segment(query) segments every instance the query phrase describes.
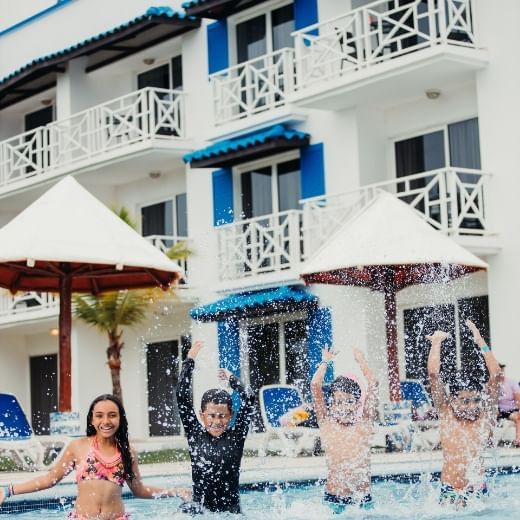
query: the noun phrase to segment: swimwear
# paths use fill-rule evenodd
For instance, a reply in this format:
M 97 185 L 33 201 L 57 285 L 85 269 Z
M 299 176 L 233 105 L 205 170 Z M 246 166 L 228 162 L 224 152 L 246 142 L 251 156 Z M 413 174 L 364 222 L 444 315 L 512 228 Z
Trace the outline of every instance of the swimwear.
M 217 437 L 212 436 L 199 421 L 193 407 L 193 372 L 195 364 L 193 359 L 188 358 L 183 363 L 183 367 L 177 390 L 177 399 L 179 412 L 188 442 L 190 455 L 193 486 L 193 502 L 200 504 L 207 510 L 211 512 L 221 512 L 240 513 L 239 477 L 242 454 L 253 411 L 254 395 L 250 389 L 246 389 L 237 377 L 231 376 L 229 382 L 232 389 L 239 393 L 241 404 L 234 425 Z
M 499 411 L 498 415 L 498 419 L 509 419 L 510 417 L 513 413 L 516 413 L 520 410 L 516 409 L 513 409 L 515 410 L 505 411 Z
M 125 473 L 121 455 L 118 448 L 116 454 L 107 460 L 100 452 L 96 438 L 94 437 L 87 455 L 77 466 L 76 480 L 78 484 L 82 481 L 93 480 L 105 480 L 113 483 L 123 488 L 125 481 Z
M 486 483 L 484 482 L 476 489 L 471 485 L 462 490 L 458 490 L 447 484 L 442 484 L 440 492 L 439 503 L 444 504 L 446 503 L 466 506 L 470 497 L 481 498 L 489 496 L 489 490 Z
M 97 517 L 89 517 L 82 515 L 80 515 L 74 511 L 72 511 L 67 514 L 66 520 L 92 520 L 96 518 Z M 117 518 L 115 519 L 118 520 L 129 520 L 131 519 L 131 515 L 129 513 L 125 513 L 124 515 Z
M 371 494 L 367 494 L 360 500 L 354 498 L 350 496 L 344 497 L 331 494 L 325 491 L 324 496 L 324 501 L 328 507 L 332 510 L 334 514 L 340 514 L 344 512 L 349 505 L 357 506 L 361 509 L 367 510 L 374 508 L 374 503 Z

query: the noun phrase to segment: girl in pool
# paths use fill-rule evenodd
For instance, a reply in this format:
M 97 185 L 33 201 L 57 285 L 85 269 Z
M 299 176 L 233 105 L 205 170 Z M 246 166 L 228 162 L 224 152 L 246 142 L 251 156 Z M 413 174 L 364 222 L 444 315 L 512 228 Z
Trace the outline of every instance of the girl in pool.
M 136 453 L 130 446 L 128 438 L 128 424 L 124 408 L 120 400 L 112 395 L 106 394 L 98 397 L 93 401 L 88 411 L 86 437 L 71 441 L 57 462 L 48 473 L 28 481 L 0 487 L 0 504 L 11 496 L 39 491 L 54 486 L 75 468 L 78 487 L 78 493 L 74 511 L 69 513 L 67 518 L 81 520 L 95 519 L 100 520 L 124 520 L 131 517 L 125 512 L 122 496 L 122 488 L 125 481 L 135 496 L 141 498 L 154 498 L 158 496 L 176 496 L 186 500 L 191 500 L 191 490 L 179 488 L 165 489 L 147 486 L 142 482 L 138 466 Z

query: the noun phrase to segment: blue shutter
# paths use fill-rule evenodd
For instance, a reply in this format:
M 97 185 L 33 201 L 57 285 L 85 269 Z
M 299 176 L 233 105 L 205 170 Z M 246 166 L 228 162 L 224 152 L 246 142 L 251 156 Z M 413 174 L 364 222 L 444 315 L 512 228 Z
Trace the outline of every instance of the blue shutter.
M 321 360 L 321 350 L 326 346 L 332 346 L 332 320 L 330 308 L 324 307 L 309 311 L 307 324 L 308 332 L 307 342 L 308 346 L 309 380 L 312 378 Z M 333 380 L 333 370 L 329 368 L 326 374 L 325 381 L 329 382 Z
M 302 149 L 300 158 L 301 174 L 301 193 L 302 198 L 308 198 L 325 194 L 325 179 L 324 164 L 323 143 L 318 143 Z
M 214 172 L 212 177 L 213 183 L 213 199 L 214 221 L 214 225 L 217 226 L 233 222 L 233 192 L 232 173 L 230 169 L 221 169 Z
M 218 338 L 219 362 L 221 368 L 225 368 L 231 372 L 237 377 L 240 377 L 240 360 L 239 337 L 239 329 L 238 320 L 233 318 L 222 321 L 219 321 L 217 326 Z
M 209 74 L 225 69 L 229 67 L 228 55 L 228 36 L 226 20 L 221 20 L 207 26 L 208 63 L 208 70 Z
M 314 24 L 318 22 L 318 11 L 317 0 L 294 0 L 294 15 L 295 29 L 298 30 Z

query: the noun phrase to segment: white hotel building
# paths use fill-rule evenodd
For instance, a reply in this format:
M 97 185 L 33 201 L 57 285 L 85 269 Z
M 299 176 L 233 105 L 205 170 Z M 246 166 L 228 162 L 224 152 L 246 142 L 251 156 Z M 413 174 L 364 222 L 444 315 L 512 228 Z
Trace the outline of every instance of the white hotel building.
M 134 438 L 174 435 L 180 432 L 173 393 L 181 361 L 191 340 L 202 338 L 207 342 L 196 377 L 197 393 L 215 383 L 219 361 L 256 387 L 275 382 L 301 384 L 304 392 L 324 346 L 332 341 L 341 351 L 335 372 L 350 370 L 349 345 L 360 344 L 379 373 L 383 399 L 389 398 L 383 295 L 368 288 L 303 284 L 299 275 L 302 264 L 381 189 L 414 206 L 432 226 L 487 262 L 490 269 L 447 284 L 408 287 L 397 294 L 398 360 L 400 378 L 425 378 L 426 333 L 437 326 L 453 332 L 446 363 L 454 365 L 471 358 L 471 343 L 462 324 L 466 316 L 477 321 L 511 374 L 520 375 L 517 296 L 520 292 L 518 218 L 516 210 L 520 188 L 515 127 L 520 117 L 517 22 L 520 17 L 518 0 L 232 0 L 164 1 L 157 8 L 143 0 L 35 0 L 25 3 L 3 0 L 0 33 L 0 225 L 4 225 L 62 177 L 71 175 L 107 205 L 126 206 L 137 218 L 141 233 L 162 249 L 186 237 L 194 254 L 188 259 L 186 280 L 174 298 L 157 303 L 144 325 L 124 331 L 122 386 Z M 16 393 L 39 435 L 48 432 L 47 414 L 56 407 L 57 320 L 58 306 L 55 294 L 0 292 L 0 392 Z M 104 336 L 74 319 L 72 335 L 72 407 L 84 416 L 92 398 L 111 389 Z

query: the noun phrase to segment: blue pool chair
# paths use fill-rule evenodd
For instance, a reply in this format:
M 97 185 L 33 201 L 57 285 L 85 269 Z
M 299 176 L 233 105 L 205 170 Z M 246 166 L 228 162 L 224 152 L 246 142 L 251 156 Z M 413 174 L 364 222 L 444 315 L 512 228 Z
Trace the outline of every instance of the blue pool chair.
M 10 458 L 24 469 L 34 470 L 35 469 L 44 469 L 44 458 L 45 450 L 42 444 L 34 435 L 32 429 L 22 408 L 16 397 L 11 394 L 0 393 L 0 456 L 6 456 Z M 60 444 L 65 444 L 62 438 Z
M 259 401 L 262 419 L 266 430 L 264 436 L 263 442 L 260 450 L 260 454 L 266 454 L 271 441 L 276 439 L 281 442 L 284 454 L 288 456 L 296 456 L 303 451 L 313 451 L 315 442 L 319 434 L 319 429 L 299 426 L 294 427 L 284 426 L 280 425 L 280 418 L 289 411 L 304 404 L 302 396 L 297 387 L 290 385 L 267 385 L 260 388 L 259 393 Z

